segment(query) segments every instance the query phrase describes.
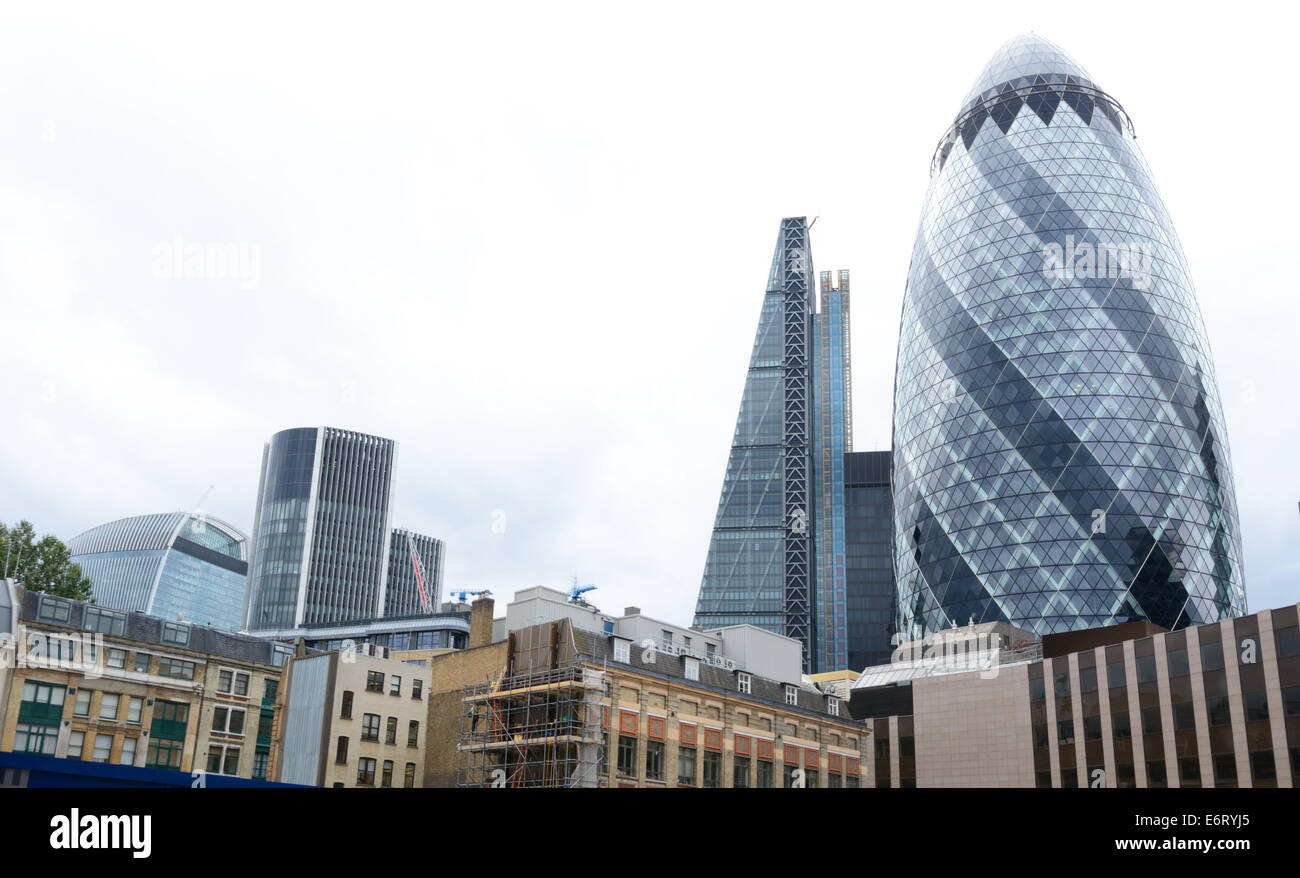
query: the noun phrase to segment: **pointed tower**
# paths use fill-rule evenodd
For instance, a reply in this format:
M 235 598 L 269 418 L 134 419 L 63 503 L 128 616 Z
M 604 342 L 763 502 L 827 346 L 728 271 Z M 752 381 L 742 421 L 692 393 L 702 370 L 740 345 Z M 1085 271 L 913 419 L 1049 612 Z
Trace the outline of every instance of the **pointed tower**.
M 813 515 L 811 472 L 812 379 L 811 322 L 812 267 L 806 217 L 782 219 L 757 329 L 693 623 L 705 629 L 746 623 L 788 635 L 804 643 L 804 668 L 811 668 L 814 574 L 812 549 Z

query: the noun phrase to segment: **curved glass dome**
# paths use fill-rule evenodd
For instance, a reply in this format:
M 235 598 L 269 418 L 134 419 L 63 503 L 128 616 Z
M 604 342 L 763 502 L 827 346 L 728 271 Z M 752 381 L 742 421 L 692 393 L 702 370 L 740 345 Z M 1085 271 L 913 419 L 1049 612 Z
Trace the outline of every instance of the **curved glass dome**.
M 1183 252 L 1123 110 L 1074 60 L 1045 39 L 1029 34 L 1004 44 L 980 75 L 936 152 L 904 298 L 895 384 L 894 438 L 895 554 L 901 631 L 912 636 L 967 622 L 1007 621 L 1042 634 L 1141 619 L 1173 629 L 1246 612 L 1240 540 L 1226 433 L 1210 349 Z

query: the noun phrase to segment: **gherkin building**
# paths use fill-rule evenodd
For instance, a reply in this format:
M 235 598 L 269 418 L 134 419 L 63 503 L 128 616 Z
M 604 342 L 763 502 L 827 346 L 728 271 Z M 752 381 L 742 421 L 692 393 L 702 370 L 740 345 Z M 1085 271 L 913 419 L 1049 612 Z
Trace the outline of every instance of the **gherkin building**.
M 1173 629 L 1246 613 L 1241 544 L 1226 429 L 1208 340 L 1182 249 L 1138 146 L 1133 124 L 1121 105 L 1055 44 L 1031 34 L 1006 43 L 983 70 L 936 150 L 905 291 L 896 369 L 893 432 L 894 538 L 900 632 L 916 637 L 958 624 L 1003 621 L 1043 634 L 1142 620 Z

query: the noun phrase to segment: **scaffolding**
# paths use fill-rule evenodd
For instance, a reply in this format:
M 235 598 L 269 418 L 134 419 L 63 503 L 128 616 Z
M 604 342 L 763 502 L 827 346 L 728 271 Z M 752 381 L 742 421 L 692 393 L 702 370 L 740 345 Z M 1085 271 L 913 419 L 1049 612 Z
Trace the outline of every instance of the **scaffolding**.
M 606 670 L 574 651 L 569 626 L 556 623 L 512 634 L 507 666 L 496 678 L 466 685 L 463 690 L 460 734 L 457 746 L 457 787 L 595 787 L 601 785 L 606 763 L 605 704 L 607 700 Z

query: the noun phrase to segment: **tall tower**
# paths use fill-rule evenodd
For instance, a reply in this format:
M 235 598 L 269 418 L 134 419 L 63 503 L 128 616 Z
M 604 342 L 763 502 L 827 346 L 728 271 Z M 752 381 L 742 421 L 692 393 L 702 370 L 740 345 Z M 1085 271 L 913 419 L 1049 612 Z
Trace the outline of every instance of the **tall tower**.
M 812 267 L 806 217 L 782 219 L 767 284 L 697 604 L 694 624 L 706 628 L 748 623 L 792 637 L 803 643 L 805 668 L 811 668 L 813 652 L 813 595 L 815 572 L 812 545 L 813 518 L 812 453 Z
M 441 541 L 392 528 L 392 475 L 397 455 L 397 443 L 390 439 L 329 427 L 287 429 L 274 435 L 264 449 L 244 609 L 244 624 L 247 631 L 277 630 L 437 611 L 443 552 Z M 412 558 L 419 556 L 421 572 L 418 578 Z M 422 585 L 429 603 L 427 608 L 419 594 Z
M 1042 37 L 1027 35 L 1003 45 L 983 71 L 936 149 L 903 304 L 895 384 L 893 473 L 896 565 L 901 633 L 914 636 L 969 621 L 1005 621 L 1043 634 L 1141 619 L 1174 629 L 1245 613 L 1240 537 L 1226 432 L 1208 340 L 1180 243 L 1139 150 L 1128 114 L 1073 59 Z
M 815 535 L 816 573 L 814 583 L 813 670 L 821 672 L 848 668 L 848 597 L 846 576 L 845 489 L 845 454 L 852 451 L 851 372 L 850 367 L 849 270 L 820 272 L 819 311 L 813 316 L 814 358 L 812 375 L 814 387 L 813 472 L 814 495 L 817 503 Z

